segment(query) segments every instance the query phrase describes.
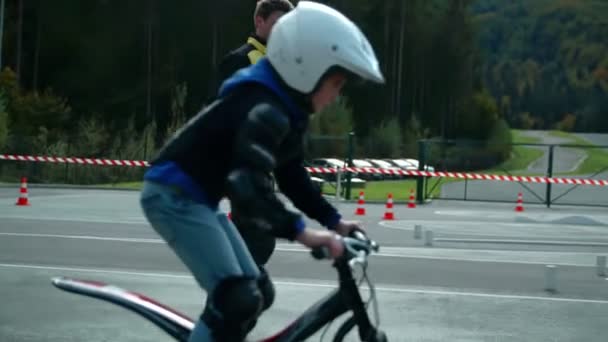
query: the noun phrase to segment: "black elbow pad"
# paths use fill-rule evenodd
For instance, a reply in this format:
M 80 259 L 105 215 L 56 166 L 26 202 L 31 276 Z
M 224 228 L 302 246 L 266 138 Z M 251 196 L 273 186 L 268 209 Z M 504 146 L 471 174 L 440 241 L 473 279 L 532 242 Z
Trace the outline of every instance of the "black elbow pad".
M 231 209 L 234 214 L 233 219 L 238 226 L 263 230 L 277 237 L 284 238 L 291 240 L 295 239 L 295 228 L 297 223 L 300 219 L 300 215 L 287 210 L 283 204 L 275 195 L 270 184 L 268 175 L 248 169 L 236 169 L 229 174 L 227 181 L 227 195 L 231 202 Z
M 290 128 L 288 117 L 276 108 L 268 104 L 263 103 L 252 108 L 237 134 L 235 143 L 236 167 L 247 167 L 264 172 L 270 172 L 276 167 L 275 153 L 278 147 L 287 134 Z

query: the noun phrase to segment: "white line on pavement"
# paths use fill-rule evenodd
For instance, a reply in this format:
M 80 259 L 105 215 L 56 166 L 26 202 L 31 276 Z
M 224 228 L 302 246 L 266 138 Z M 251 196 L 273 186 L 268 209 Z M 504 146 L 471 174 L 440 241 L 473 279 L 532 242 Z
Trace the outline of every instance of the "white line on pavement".
M 466 249 L 428 249 L 416 247 L 380 247 L 388 252 L 375 253 L 374 256 L 379 257 L 413 259 L 446 260 L 477 262 L 508 263 L 515 264 L 544 265 L 549 263 L 561 266 L 590 267 L 595 266 L 595 256 L 601 254 L 591 253 L 555 252 L 501 251 Z M 76 235 L 0 232 L 0 236 L 12 236 L 16 237 L 72 239 L 134 243 L 163 244 L 164 240 L 152 238 L 129 238 Z M 309 253 L 309 249 L 303 246 L 292 244 L 281 243 L 276 246 L 276 251 L 285 252 Z M 488 254 L 484 257 L 472 257 L 468 255 L 475 254 Z M 430 251 L 436 255 L 428 255 Z M 568 259 L 562 262 L 558 259 Z
M 525 240 L 521 239 L 517 240 L 509 239 L 485 239 L 453 238 L 435 238 L 435 241 L 444 242 L 478 243 L 495 244 L 524 244 L 541 245 L 564 246 L 572 246 L 595 247 L 608 247 L 608 243 L 596 242 L 565 241 L 551 240 Z
M 598 210 L 587 208 L 583 211 L 579 208 L 575 208 L 575 210 L 571 212 L 565 212 L 561 213 L 557 212 L 537 211 L 533 211 L 515 216 L 511 208 L 508 210 L 498 212 L 489 210 L 471 210 L 463 208 L 459 209 L 443 209 L 433 211 L 435 215 L 462 217 L 469 218 L 477 218 L 487 220 L 486 222 L 493 222 L 496 220 L 502 220 L 506 219 L 511 220 L 516 217 L 525 217 L 536 222 L 532 224 L 551 224 L 555 223 L 554 221 L 571 218 L 577 216 L 581 216 L 583 217 L 601 224 L 608 224 L 608 215 L 605 215 L 605 211 L 600 214 Z
M 144 218 L 132 220 L 115 220 L 102 218 L 92 217 L 33 217 L 18 215 L 4 215 L 0 214 L 0 219 L 28 220 L 43 221 L 77 222 L 90 223 L 109 224 L 132 225 L 149 225 Z
M 402 258 L 409 259 L 447 260 L 473 262 L 504 263 L 516 264 L 539 265 L 554 264 L 560 266 L 587 267 L 594 267 L 597 255 L 604 255 L 600 253 L 553 252 L 506 251 L 502 250 L 451 249 L 433 248 L 432 250 L 415 247 L 386 247 L 381 249 L 388 251 L 372 255 L 379 257 Z M 307 249 L 296 247 L 281 247 L 279 243 L 276 250 L 281 251 L 308 252 Z M 487 252 L 488 256 L 468 256 L 474 254 L 477 252 Z M 428 255 L 428 252 L 432 252 L 437 255 Z M 569 261 L 562 261 L 559 259 L 566 259 Z
M 504 234 L 499 234 L 495 232 L 475 231 L 466 231 L 447 228 L 456 224 L 473 227 L 478 227 L 483 224 L 487 224 L 488 227 L 498 224 L 504 226 L 511 226 L 515 228 L 525 227 L 526 223 L 507 223 L 501 222 L 497 223 L 466 221 L 446 221 L 424 220 L 413 220 L 380 221 L 379 225 L 389 229 L 407 231 L 414 231 L 414 224 L 420 224 L 427 227 L 431 226 L 433 231 L 440 233 L 448 234 L 454 236 L 472 236 L 495 237 L 503 237 L 507 236 L 511 238 L 528 238 L 532 237 L 528 234 L 513 232 L 506 230 Z M 598 226 L 568 225 L 565 227 L 576 227 L 577 231 L 572 231 L 573 235 L 559 235 L 551 234 L 551 238 L 556 239 L 573 239 L 575 233 L 579 235 L 583 232 L 585 237 L 592 238 L 606 238 L 606 233 L 598 229 L 605 229 Z M 534 224 L 534 227 L 555 228 L 549 224 Z
M 72 239 L 92 240 L 113 241 L 122 242 L 145 243 L 153 243 L 158 244 L 165 243 L 160 239 L 133 238 L 104 237 L 98 236 L 76 235 L 45 234 L 31 233 L 20 233 L 0 232 L 0 235 L 8 236 L 25 237 L 53 238 Z
M 376 286 L 374 290 L 384 292 L 402 293 L 425 294 L 451 296 L 459 296 L 478 297 L 523 300 L 549 301 L 558 302 L 584 303 L 603 304 L 608 304 L 608 300 L 597 300 L 570 298 L 566 298 L 535 296 L 511 295 L 451 291 L 412 289 L 382 286 Z M 130 275 L 136 276 L 192 279 L 191 275 L 185 274 L 157 273 L 119 270 L 105 269 L 100 269 L 78 268 L 58 266 L 29 265 L 25 264 L 6 264 L 0 263 L 0 268 L 23 269 L 34 269 L 73 272 L 98 273 L 105 274 Z M 306 282 L 302 282 L 279 280 L 273 280 L 273 284 L 284 286 L 314 287 L 321 288 L 336 288 L 337 285 L 327 283 L 310 281 Z M 361 288 L 367 289 L 365 286 Z

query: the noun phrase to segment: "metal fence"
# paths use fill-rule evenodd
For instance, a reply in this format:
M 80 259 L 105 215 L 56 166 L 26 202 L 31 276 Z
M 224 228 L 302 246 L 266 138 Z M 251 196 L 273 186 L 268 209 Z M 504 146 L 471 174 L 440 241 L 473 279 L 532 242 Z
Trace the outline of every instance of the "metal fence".
M 412 158 L 418 160 L 418 170 L 456 172 L 468 172 L 522 176 L 571 177 L 601 180 L 608 180 L 608 146 L 561 144 L 527 144 L 489 145 L 485 142 L 437 140 L 421 140 L 415 145 L 401 146 L 392 157 L 375 153 L 366 146 L 352 134 L 336 136 L 308 136 L 305 143 L 306 166 L 335 167 L 323 163 L 332 158 L 341 161 L 343 166 L 353 167 L 358 160 Z M 604 186 L 503 182 L 495 180 L 479 180 L 433 177 L 417 177 L 417 201 L 422 203 L 430 199 L 503 202 L 515 202 L 519 192 L 523 193 L 525 202 L 547 205 L 567 205 L 608 206 L 608 189 Z M 24 175 L 32 183 L 107 185 L 126 182 L 140 182 L 143 177 L 145 167 L 106 166 L 7 161 L 0 160 L 0 182 L 17 183 Z M 335 174 L 311 174 L 325 183 L 325 188 L 340 194 L 343 198 L 352 199 L 353 179 L 362 178 L 367 182 L 395 179 L 386 176 L 346 173 L 340 178 Z M 92 156 L 69 156 L 74 157 L 96 157 Z M 413 150 L 418 154 L 413 158 Z
M 426 140 L 420 142 L 420 160 L 434 166 L 436 171 L 456 171 L 523 176 L 568 177 L 603 180 L 608 179 L 608 146 L 565 144 L 514 144 L 490 146 L 480 142 Z M 418 201 L 430 199 L 463 200 L 505 202 L 515 202 L 520 191 L 528 203 L 544 204 L 548 207 L 556 205 L 608 206 L 608 188 L 595 186 L 558 184 L 541 184 L 518 182 L 507 182 L 483 180 L 436 178 L 420 179 L 418 183 Z
M 22 177 L 27 177 L 29 183 L 48 184 L 93 185 L 113 185 L 121 183 L 138 182 L 142 180 L 145 168 L 141 167 L 90 165 L 63 163 L 53 163 L 29 161 L 13 161 L 0 159 L 0 182 L 11 183 L 18 183 Z M 305 140 L 305 157 L 308 166 L 312 166 L 314 161 L 320 158 L 331 157 L 344 161 L 348 161 L 354 150 L 354 135 L 345 134 L 340 136 L 317 135 L 307 136 Z M 149 160 L 157 152 L 158 148 L 147 148 L 136 154 L 115 156 L 116 159 L 137 160 Z M 55 157 L 102 158 L 108 158 L 108 155 L 71 155 L 69 145 L 67 151 L 63 154 Z M 33 151 L 24 155 L 43 156 L 49 156 L 42 151 Z M 14 151 L 0 151 L 0 153 L 23 155 Z M 335 174 L 328 184 L 335 188 Z
M 0 160 L 0 182 L 11 183 L 16 183 L 23 177 L 27 177 L 29 183 L 46 184 L 93 185 L 110 185 L 118 183 L 141 181 L 145 170 L 141 167 L 112 166 L 71 163 L 59 163 L 28 161 Z M 67 143 L 64 148 L 57 151 L 45 146 L 30 146 L 4 151 L 0 152 L 20 156 L 26 156 L 84 158 L 96 158 L 116 160 L 147 160 L 153 153 L 147 144 L 138 149 L 127 152 L 127 147 L 117 148 L 118 152 L 93 152 L 87 155 L 81 155 L 82 148 L 73 143 Z

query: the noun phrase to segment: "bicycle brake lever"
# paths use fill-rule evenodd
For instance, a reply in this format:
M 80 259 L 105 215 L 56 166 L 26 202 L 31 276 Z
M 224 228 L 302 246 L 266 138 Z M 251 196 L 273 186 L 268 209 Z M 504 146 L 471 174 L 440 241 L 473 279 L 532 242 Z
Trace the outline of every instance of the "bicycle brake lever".
M 371 241 L 370 244 L 373 251 L 378 252 L 379 250 L 379 246 L 376 241 L 370 240 Z
M 359 229 L 355 229 L 351 231 L 349 235 L 354 238 L 364 241 L 368 240 L 368 238 L 364 231 L 363 231 Z
M 378 252 L 379 250 L 379 246 L 376 241 L 371 240 L 363 230 L 356 229 L 352 231 L 351 230 L 350 236 L 359 240 L 367 242 L 373 251 Z

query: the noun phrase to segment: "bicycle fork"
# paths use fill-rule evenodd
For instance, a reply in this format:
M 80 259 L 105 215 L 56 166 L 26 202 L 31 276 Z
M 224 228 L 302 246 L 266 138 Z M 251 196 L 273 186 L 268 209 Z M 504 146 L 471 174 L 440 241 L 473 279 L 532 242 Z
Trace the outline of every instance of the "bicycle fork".
M 362 341 L 376 341 L 377 331 L 375 327 L 373 327 L 368 315 L 357 285 L 348 266 L 344 265 L 338 265 L 338 270 L 340 282 L 341 293 L 347 307 L 353 311 L 353 315 L 358 327 L 360 337 Z

